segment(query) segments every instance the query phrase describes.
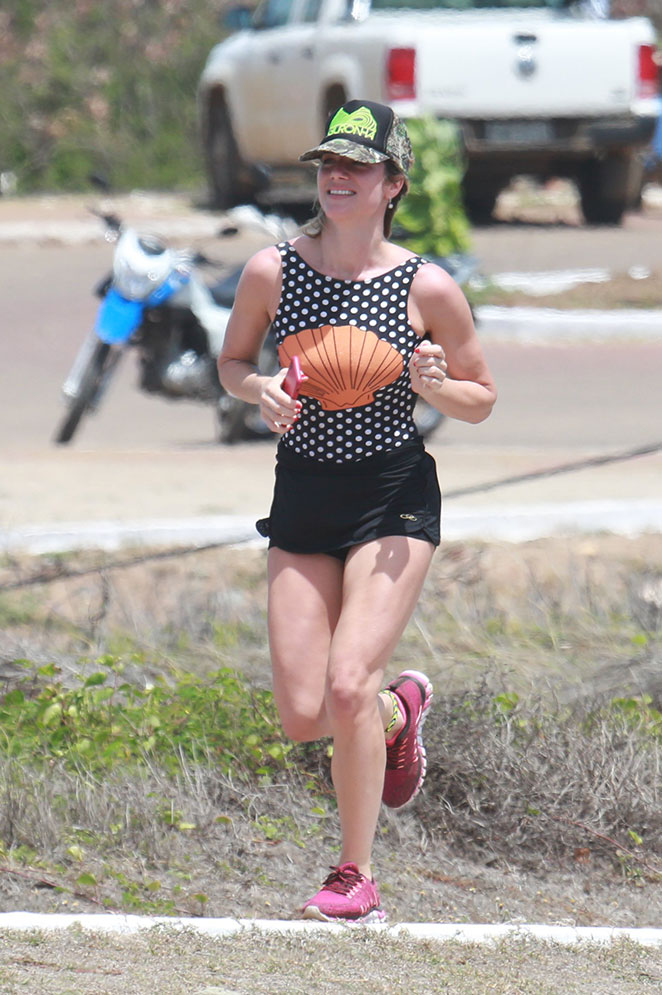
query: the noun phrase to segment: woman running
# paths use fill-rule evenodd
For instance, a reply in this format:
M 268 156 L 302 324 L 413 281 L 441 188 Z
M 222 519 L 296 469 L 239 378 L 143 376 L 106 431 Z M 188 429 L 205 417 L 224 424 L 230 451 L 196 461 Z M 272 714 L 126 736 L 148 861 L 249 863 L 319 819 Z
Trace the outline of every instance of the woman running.
M 425 674 L 408 669 L 383 689 L 386 666 L 413 612 L 440 535 L 441 498 L 433 459 L 425 450 L 412 417 L 417 394 L 448 416 L 476 424 L 489 416 L 497 395 L 463 294 L 447 272 L 389 240 L 393 215 L 408 186 L 407 176 L 413 157 L 405 126 L 388 106 L 354 99 L 334 113 L 321 144 L 299 158 L 317 161 L 318 214 L 299 237 L 255 253 L 244 268 L 218 366 L 223 387 L 241 399 L 258 404 L 265 423 L 280 436 L 271 515 L 257 525 L 268 538 L 268 617 L 274 693 L 285 734 L 298 741 L 333 739 L 332 773 L 342 834 L 340 859 L 317 893 L 302 906 L 306 919 L 378 921 L 385 917 L 370 863 L 380 804 L 401 808 L 420 791 L 427 767 L 421 732 L 433 689 Z M 269 327 L 275 335 L 282 369 L 274 376 L 263 375 L 256 364 Z M 298 358 L 305 378 L 296 399 L 282 388 L 292 356 Z

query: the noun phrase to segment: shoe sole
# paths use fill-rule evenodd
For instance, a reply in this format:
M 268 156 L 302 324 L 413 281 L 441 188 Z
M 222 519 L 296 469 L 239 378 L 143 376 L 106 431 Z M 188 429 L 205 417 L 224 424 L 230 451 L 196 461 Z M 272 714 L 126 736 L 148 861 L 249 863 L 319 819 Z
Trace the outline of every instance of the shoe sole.
M 338 922 L 346 925 L 380 923 L 384 923 L 387 917 L 386 912 L 380 908 L 372 910 L 363 916 L 355 918 L 329 916 L 322 912 L 317 906 L 312 905 L 307 907 L 303 910 L 302 919 L 326 922 Z
M 427 773 L 427 756 L 422 737 L 422 732 L 433 697 L 433 686 L 427 675 L 415 670 L 405 670 L 398 676 L 413 679 L 424 689 L 425 696 L 417 729 L 417 745 L 421 759 L 421 771 L 417 785 L 411 797 L 402 805 L 397 808 L 403 808 L 410 804 L 417 796 L 421 789 Z

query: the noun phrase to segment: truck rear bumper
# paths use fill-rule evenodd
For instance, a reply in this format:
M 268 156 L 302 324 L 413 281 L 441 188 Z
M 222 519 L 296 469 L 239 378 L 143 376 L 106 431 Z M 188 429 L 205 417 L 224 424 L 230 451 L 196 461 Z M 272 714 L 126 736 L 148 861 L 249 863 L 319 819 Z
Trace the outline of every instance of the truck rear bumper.
M 645 146 L 649 143 L 653 136 L 655 125 L 655 118 L 651 117 L 637 118 L 631 122 L 599 122 L 588 128 L 596 146 L 603 148 L 626 145 L 633 147 Z
M 527 159 L 534 155 L 542 157 L 563 154 L 569 157 L 583 158 L 611 149 L 645 147 L 650 141 L 654 131 L 656 120 L 653 116 L 595 119 L 573 119 L 565 118 L 543 119 L 515 119 L 495 121 L 468 120 L 459 122 L 466 152 L 472 158 L 491 158 L 504 156 Z

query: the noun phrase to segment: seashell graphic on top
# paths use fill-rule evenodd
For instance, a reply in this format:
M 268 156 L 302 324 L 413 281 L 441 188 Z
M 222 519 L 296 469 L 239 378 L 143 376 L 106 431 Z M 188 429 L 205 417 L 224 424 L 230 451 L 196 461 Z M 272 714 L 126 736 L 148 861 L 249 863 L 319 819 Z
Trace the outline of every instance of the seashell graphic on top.
M 293 355 L 298 355 L 303 371 L 307 378 L 302 385 L 301 394 L 319 400 L 324 411 L 334 411 L 367 405 L 373 401 L 376 391 L 394 382 L 403 371 L 404 359 L 398 350 L 373 332 L 364 330 L 352 325 L 327 325 L 314 329 L 306 329 L 298 333 L 287 335 L 277 350 L 282 367 L 288 366 Z

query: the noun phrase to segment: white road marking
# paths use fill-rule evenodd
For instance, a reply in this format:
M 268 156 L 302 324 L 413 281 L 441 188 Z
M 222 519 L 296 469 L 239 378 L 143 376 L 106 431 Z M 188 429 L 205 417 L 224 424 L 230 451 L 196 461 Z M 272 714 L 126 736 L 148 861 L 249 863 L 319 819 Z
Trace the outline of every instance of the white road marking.
M 472 538 L 521 542 L 541 537 L 609 532 L 620 535 L 633 536 L 662 531 L 662 500 L 594 500 L 570 502 L 496 505 L 489 509 L 465 508 L 450 500 L 441 520 L 444 540 L 455 540 Z M 111 551 L 136 547 L 145 548 L 202 546 L 215 543 L 230 545 L 249 543 L 265 546 L 266 541 L 259 538 L 255 528 L 256 516 L 224 515 L 192 518 L 60 523 L 27 525 L 0 531 L 0 551 L 6 553 L 22 552 L 37 555 L 92 549 Z
M 193 931 L 206 936 L 227 937 L 245 931 L 285 934 L 297 933 L 342 932 L 349 928 L 347 923 L 326 923 L 310 920 L 279 920 L 257 919 L 160 917 L 114 914 L 49 914 L 13 912 L 0 914 L 0 931 L 63 930 L 75 925 L 92 932 L 134 934 L 157 927 Z M 475 943 L 530 938 L 568 945 L 579 943 L 606 944 L 626 939 L 644 946 L 662 946 L 662 929 L 595 926 L 579 927 L 548 924 L 469 924 L 447 923 L 400 923 L 395 925 L 381 924 L 363 925 L 363 929 L 427 941 Z

